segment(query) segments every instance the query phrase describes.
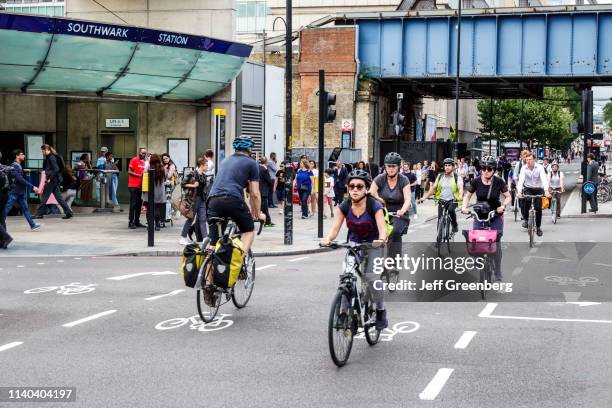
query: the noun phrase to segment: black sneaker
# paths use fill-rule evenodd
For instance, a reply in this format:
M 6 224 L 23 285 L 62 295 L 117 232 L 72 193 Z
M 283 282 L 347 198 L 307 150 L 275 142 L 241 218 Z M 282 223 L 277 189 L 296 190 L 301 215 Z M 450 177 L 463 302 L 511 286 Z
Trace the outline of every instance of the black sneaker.
M 146 228 L 148 227 L 140 223 L 135 223 L 134 225 L 139 228 Z
M 72 213 L 68 213 L 66 214 L 61 218 L 64 219 L 69 219 L 73 217 L 73 214 Z
M 383 309 L 381 310 L 377 310 L 376 313 L 376 320 L 375 324 L 376 330 L 382 330 L 388 327 L 388 322 L 386 316 L 386 311 L 387 310 Z
M 522 224 L 522 228 L 526 229 L 528 228 L 528 224 L 527 221 L 524 221 Z
M 7 237 L 9 238 L 5 239 L 0 247 L 3 249 L 7 249 L 9 245 L 13 240 L 13 238 L 11 237 Z
M 541 237 L 543 234 L 543 232 L 541 228 L 537 228 L 536 232 L 537 236 Z
M 128 228 L 131 229 L 135 229 L 137 228 L 135 224 L 131 222 L 128 224 Z

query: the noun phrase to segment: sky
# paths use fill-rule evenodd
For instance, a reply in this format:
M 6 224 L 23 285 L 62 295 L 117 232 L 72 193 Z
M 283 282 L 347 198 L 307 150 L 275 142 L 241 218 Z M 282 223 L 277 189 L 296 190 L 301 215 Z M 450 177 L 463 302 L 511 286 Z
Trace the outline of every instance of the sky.
M 593 87 L 594 112 L 598 113 L 602 110 L 604 105 L 612 98 L 612 87 Z

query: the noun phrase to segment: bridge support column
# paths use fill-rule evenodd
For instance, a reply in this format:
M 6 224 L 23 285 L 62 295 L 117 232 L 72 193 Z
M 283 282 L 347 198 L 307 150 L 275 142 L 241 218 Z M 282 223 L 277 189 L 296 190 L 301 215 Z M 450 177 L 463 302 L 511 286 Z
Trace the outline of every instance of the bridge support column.
M 587 173 L 587 154 L 589 153 L 588 146 L 588 139 L 592 137 L 593 127 L 593 92 L 590 86 L 582 87 L 582 113 L 583 135 L 583 161 L 581 167 L 581 171 L 583 179 L 583 185 L 586 181 Z M 582 192 L 581 197 L 581 213 L 587 213 L 587 195 Z

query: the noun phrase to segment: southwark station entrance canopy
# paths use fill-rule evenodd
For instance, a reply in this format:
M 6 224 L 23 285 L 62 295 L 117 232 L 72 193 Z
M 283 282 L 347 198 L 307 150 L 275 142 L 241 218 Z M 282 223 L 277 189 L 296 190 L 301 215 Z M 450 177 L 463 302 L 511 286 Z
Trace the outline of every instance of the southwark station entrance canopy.
M 77 94 L 94 93 L 98 96 L 113 95 L 144 97 L 172 100 L 202 100 L 214 94 L 226 86 L 238 75 L 245 60 L 250 55 L 251 46 L 207 37 L 128 26 L 61 18 L 54 18 L 5 13 L 0 13 L 0 87 L 25 91 L 58 91 Z

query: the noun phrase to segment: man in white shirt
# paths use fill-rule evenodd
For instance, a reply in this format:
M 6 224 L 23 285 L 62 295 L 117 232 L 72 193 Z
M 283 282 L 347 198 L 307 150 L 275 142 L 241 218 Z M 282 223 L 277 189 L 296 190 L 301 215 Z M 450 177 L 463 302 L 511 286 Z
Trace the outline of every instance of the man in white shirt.
M 520 199 L 524 195 L 545 195 L 550 198 L 548 179 L 545 169 L 541 164 L 536 163 L 533 154 L 529 153 L 526 157 L 526 165 L 522 166 L 517 185 L 517 189 Z M 541 199 L 534 199 L 534 205 L 536 216 L 536 232 L 538 236 L 544 235 L 541 229 L 542 211 L 542 203 Z M 522 228 L 528 228 L 528 215 L 531 205 L 531 199 L 525 199 L 522 206 L 523 221 Z

